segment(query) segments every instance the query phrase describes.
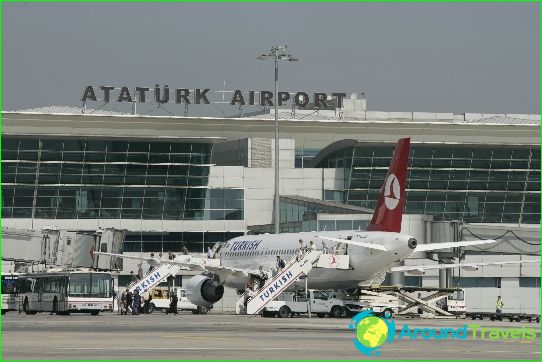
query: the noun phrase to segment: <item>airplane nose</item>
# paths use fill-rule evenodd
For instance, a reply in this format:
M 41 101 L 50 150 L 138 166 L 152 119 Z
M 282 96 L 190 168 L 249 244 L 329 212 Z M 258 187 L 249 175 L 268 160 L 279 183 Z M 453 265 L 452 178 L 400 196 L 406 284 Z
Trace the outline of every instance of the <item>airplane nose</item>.
M 417 240 L 414 238 L 410 238 L 408 241 L 408 245 L 410 249 L 415 249 L 417 246 Z

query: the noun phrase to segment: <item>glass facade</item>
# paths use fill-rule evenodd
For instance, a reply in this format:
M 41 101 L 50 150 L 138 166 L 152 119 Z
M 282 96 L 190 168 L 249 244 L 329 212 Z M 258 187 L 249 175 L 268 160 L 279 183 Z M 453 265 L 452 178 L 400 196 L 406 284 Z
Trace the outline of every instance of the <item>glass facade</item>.
M 319 153 L 320 149 L 316 148 L 296 148 L 295 153 L 295 167 L 298 168 L 305 168 L 314 157 Z
M 243 220 L 244 189 L 211 189 L 207 188 L 212 144 L 206 143 L 78 139 L 25 138 L 2 137 L 2 218 L 97 219 L 224 220 Z
M 347 220 L 336 219 L 332 220 L 318 220 L 318 231 L 329 231 L 350 230 L 365 230 L 369 223 L 369 220 Z
M 433 215 L 436 220 L 460 220 L 477 223 L 525 223 L 538 224 L 540 220 L 540 147 L 530 146 L 474 145 L 412 144 L 407 187 L 406 213 L 425 214 Z M 370 208 L 375 207 L 393 153 L 394 145 L 366 145 L 360 143 L 354 147 L 348 147 L 329 155 L 316 167 L 344 167 L 346 171 L 345 200 L 347 204 Z
M 287 233 L 317 231 L 354 230 L 360 230 L 365 228 L 368 224 L 368 220 L 355 220 L 347 219 L 343 220 L 338 216 L 332 220 L 318 220 L 318 214 L 331 214 L 335 215 L 348 214 L 367 214 L 369 210 L 365 210 L 350 206 L 337 204 L 309 198 L 297 198 L 289 196 L 280 196 L 280 233 Z M 266 225 L 256 225 L 248 227 L 250 234 L 274 233 L 274 224 L 268 224 Z
M 286 196 L 280 196 L 280 223 L 288 222 L 292 222 L 308 220 L 317 220 L 317 213 L 334 214 L 344 214 L 367 213 L 367 210 L 360 210 L 346 206 L 344 207 L 339 204 L 337 205 L 333 205 L 329 203 L 324 203 L 319 200 L 310 201 L 308 198 L 300 199 L 293 198 Z

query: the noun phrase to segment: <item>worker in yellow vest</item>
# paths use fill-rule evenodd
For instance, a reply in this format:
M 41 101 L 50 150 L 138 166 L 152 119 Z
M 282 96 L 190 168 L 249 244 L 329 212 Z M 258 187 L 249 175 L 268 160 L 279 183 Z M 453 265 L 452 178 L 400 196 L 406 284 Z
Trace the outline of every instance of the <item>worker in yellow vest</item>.
M 497 314 L 501 314 L 502 313 L 502 309 L 504 305 L 504 304 L 500 296 L 498 296 L 496 304 L 496 312 Z

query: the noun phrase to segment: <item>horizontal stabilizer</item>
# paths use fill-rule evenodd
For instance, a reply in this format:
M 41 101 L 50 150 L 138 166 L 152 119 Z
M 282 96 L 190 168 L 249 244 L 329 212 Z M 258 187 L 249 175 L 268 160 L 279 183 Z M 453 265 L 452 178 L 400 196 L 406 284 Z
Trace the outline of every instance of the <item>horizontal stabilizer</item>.
M 482 266 L 505 265 L 521 264 L 532 263 L 540 263 L 540 258 L 535 260 L 506 261 L 483 262 L 477 263 L 468 263 L 446 264 L 425 265 L 409 266 L 403 266 L 393 267 L 389 270 L 392 272 L 413 272 L 413 274 L 423 274 L 423 272 L 427 270 L 444 269 L 457 268 L 461 268 L 469 270 L 477 270 L 477 268 Z
M 488 239 L 486 240 L 460 241 L 456 242 L 435 243 L 423 244 L 418 244 L 414 251 L 417 252 L 422 252 L 450 248 L 481 245 L 493 243 L 497 243 L 499 241 L 495 240 Z

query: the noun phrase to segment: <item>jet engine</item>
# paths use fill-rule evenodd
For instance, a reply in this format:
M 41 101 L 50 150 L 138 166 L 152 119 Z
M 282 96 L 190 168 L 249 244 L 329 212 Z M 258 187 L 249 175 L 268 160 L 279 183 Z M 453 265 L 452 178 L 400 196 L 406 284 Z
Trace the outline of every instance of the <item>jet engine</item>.
M 191 277 L 185 288 L 187 297 L 194 305 L 207 307 L 219 301 L 223 297 L 224 291 L 223 285 L 219 285 L 210 278 L 203 275 L 198 275 Z

